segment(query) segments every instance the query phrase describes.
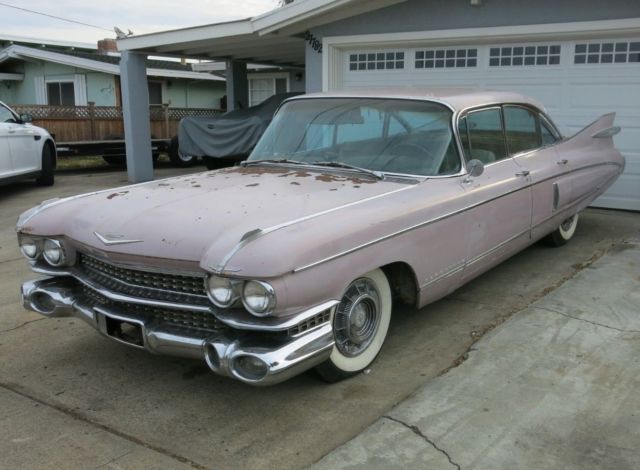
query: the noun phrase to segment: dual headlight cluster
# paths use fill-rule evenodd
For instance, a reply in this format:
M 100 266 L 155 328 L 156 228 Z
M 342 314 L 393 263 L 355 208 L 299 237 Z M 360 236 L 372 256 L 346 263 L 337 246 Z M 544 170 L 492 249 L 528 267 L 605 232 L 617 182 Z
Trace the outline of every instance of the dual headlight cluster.
M 37 239 L 24 237 L 20 239 L 20 248 L 22 253 L 27 259 L 35 261 L 41 257 L 44 258 L 47 263 L 55 267 L 66 265 L 68 261 L 68 256 L 63 245 L 59 240 L 53 239 Z
M 209 297 L 214 304 L 221 308 L 228 308 L 240 301 L 251 314 L 261 317 L 267 316 L 273 312 L 276 304 L 276 299 L 275 292 L 271 285 L 262 281 L 245 281 L 212 275 L 207 278 L 207 290 Z

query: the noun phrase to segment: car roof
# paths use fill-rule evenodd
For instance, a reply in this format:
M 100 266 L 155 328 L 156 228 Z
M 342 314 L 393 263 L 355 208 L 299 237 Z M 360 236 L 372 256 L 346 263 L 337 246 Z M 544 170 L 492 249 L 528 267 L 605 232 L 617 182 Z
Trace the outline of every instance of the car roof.
M 544 106 L 536 100 L 525 95 L 513 92 L 471 89 L 451 88 L 398 87 L 391 88 L 360 88 L 351 90 L 306 94 L 289 100 L 316 98 L 367 98 L 400 99 L 435 101 L 441 102 L 447 105 L 455 111 L 460 111 L 464 109 L 495 104 L 510 103 L 531 105 L 541 110 L 545 110 Z

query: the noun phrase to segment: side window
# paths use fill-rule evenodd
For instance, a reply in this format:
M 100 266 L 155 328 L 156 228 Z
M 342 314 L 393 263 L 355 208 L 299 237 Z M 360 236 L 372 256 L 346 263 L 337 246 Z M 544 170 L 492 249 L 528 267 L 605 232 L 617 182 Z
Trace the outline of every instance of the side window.
M 506 158 L 507 156 L 501 117 L 501 111 L 498 107 L 489 109 L 477 111 L 469 113 L 466 118 L 466 125 L 468 132 L 468 141 L 466 145 L 463 138 L 463 146 L 468 147 L 467 154 L 467 160 L 477 159 L 486 164 Z
M 538 131 L 538 120 L 537 115 L 524 107 L 514 106 L 504 106 L 504 115 L 506 135 L 510 155 L 538 148 L 542 145 L 540 134 Z
M 558 139 L 554 131 L 546 124 L 544 120 L 541 120 L 541 130 L 542 144 L 545 146 L 554 144 Z

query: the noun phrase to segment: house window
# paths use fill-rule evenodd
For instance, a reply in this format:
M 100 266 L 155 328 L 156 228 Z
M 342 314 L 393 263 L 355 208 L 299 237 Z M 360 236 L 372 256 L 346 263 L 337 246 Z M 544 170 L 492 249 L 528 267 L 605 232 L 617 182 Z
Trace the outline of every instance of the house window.
M 149 105 L 163 105 L 163 89 L 162 82 L 158 81 L 148 81 L 149 99 Z
M 249 76 L 249 96 L 250 106 L 256 106 L 275 94 L 285 93 L 289 91 L 288 73 L 282 74 L 255 74 Z
M 490 55 L 489 64 L 491 67 L 530 66 L 539 66 L 556 65 L 560 64 L 560 58 L 561 46 L 552 44 L 551 45 L 494 47 L 490 48 Z
M 415 51 L 415 69 L 421 69 L 448 68 L 463 68 L 476 67 L 478 51 L 476 48 L 462 49 L 435 49 Z
M 377 52 L 350 54 L 349 57 L 349 71 L 382 70 L 400 70 L 404 69 L 405 52 L 401 51 L 397 51 L 395 52 Z
M 640 63 L 640 42 L 603 42 L 601 43 L 581 43 L 575 45 L 574 60 L 574 64 L 601 64 L 624 63 Z
M 74 83 L 73 81 L 57 82 L 52 82 L 50 81 L 46 83 L 47 97 L 47 104 L 53 106 L 75 106 L 75 94 Z

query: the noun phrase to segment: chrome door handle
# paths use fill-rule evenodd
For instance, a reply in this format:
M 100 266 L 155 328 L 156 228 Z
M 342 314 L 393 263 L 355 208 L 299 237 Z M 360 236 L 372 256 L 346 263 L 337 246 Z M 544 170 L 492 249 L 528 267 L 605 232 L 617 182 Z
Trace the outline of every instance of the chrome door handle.
M 559 161 L 557 161 L 558 166 L 559 165 L 565 165 L 569 162 L 568 161 L 567 159 L 563 159 Z
M 523 170 L 514 174 L 517 176 L 528 176 L 530 173 L 530 171 L 528 170 Z

